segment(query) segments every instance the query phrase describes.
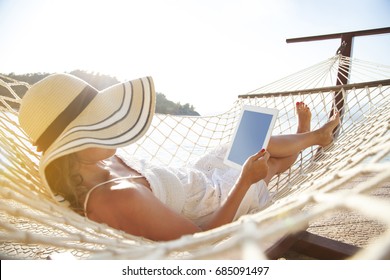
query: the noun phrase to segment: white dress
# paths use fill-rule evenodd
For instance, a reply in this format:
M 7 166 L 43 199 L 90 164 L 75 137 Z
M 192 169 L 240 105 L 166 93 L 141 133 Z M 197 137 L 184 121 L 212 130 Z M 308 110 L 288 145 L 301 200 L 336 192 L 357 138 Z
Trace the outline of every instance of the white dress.
M 211 214 L 218 209 L 227 197 L 231 189 L 234 185 L 239 175 L 239 171 L 229 167 L 223 163 L 227 148 L 223 146 L 214 150 L 188 165 L 184 167 L 177 168 L 165 166 L 156 166 L 145 160 L 138 160 L 130 157 L 124 152 L 118 150 L 117 155 L 126 164 L 130 167 L 136 170 L 147 179 L 154 194 L 159 200 L 178 213 L 180 213 L 198 225 L 207 222 Z M 257 212 L 266 206 L 270 199 L 270 196 L 265 182 L 261 180 L 257 183 L 252 185 L 243 200 L 235 216 L 234 220 L 238 219 L 241 215 Z

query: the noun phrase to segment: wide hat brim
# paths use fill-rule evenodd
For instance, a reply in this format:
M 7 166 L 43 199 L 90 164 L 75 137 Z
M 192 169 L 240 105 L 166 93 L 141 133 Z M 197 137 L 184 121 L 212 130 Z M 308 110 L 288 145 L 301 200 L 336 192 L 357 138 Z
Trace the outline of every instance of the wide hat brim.
M 65 129 L 43 154 L 41 158 L 39 170 L 45 185 L 52 194 L 46 178 L 45 171 L 46 167 L 54 160 L 60 157 L 89 148 L 111 148 L 113 149 L 123 147 L 135 142 L 144 135 L 150 126 L 155 110 L 155 91 L 153 81 L 151 77 L 146 77 L 140 79 L 118 84 L 108 88 L 99 92 L 87 106 Z

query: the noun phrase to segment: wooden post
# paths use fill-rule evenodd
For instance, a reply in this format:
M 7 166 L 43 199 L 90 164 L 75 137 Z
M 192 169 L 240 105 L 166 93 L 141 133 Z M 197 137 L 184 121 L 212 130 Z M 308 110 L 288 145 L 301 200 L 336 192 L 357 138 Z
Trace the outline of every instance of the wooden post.
M 353 42 L 353 36 L 349 33 L 341 34 L 341 44 L 338 53 L 339 55 L 350 58 L 351 57 Z M 341 121 L 343 120 L 344 110 L 344 92 L 340 90 L 341 91 L 335 92 L 334 98 L 334 104 L 332 104 L 332 108 L 330 113 L 329 118 L 334 115 L 336 107 L 340 115 Z M 339 65 L 336 86 L 340 85 L 344 85 L 349 83 L 350 71 L 349 63 L 345 66 L 341 66 L 342 62 L 341 60 Z M 338 131 L 337 127 L 334 132 L 337 138 L 339 129 Z

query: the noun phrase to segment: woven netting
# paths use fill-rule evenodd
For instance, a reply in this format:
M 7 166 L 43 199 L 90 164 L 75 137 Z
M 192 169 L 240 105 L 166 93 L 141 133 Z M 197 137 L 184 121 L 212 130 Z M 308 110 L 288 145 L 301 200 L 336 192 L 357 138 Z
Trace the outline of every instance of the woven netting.
M 323 149 L 312 147 L 302 152 L 296 162 L 289 170 L 273 179 L 269 187 L 274 196 L 271 204 L 261 212 L 243 217 L 237 221 L 210 231 L 199 233 L 168 242 L 155 242 L 128 234 L 91 221 L 56 203 L 42 188 L 38 172 L 39 156 L 19 127 L 16 115 L 21 94 L 30 86 L 2 75 L 0 81 L 1 96 L 0 101 L 0 161 L 0 253 L 3 258 L 32 259 L 43 259 L 55 253 L 68 252 L 79 259 L 228 259 L 266 258 L 265 250 L 281 237 L 318 226 L 323 219 L 331 217 L 336 209 L 357 215 L 362 224 L 377 225 L 378 230 L 373 234 L 366 234 L 364 243 L 356 244 L 363 247 L 353 258 L 377 259 L 390 258 L 390 203 L 386 195 L 377 195 L 379 189 L 384 193 L 389 190 L 390 172 L 390 143 L 389 122 L 390 118 L 389 87 L 390 68 L 340 56 L 336 56 L 317 65 L 238 98 L 230 110 L 217 116 L 183 117 L 157 114 L 147 134 L 135 144 L 125 149 L 130 155 L 143 157 L 156 163 L 168 165 L 182 165 L 219 145 L 228 143 L 231 139 L 243 105 L 247 104 L 280 109 L 279 115 L 273 134 L 295 133 L 297 124 L 295 113 L 295 103 L 303 100 L 312 110 L 312 130 L 327 122 L 331 109 L 340 105 L 335 103 L 334 94 L 343 94 L 343 105 L 342 123 L 337 132 L 335 142 L 330 146 Z M 352 84 L 329 87 L 335 83 L 340 69 L 346 65 L 354 67 L 349 80 Z M 340 240 L 355 243 L 350 237 L 357 233 L 349 230 Z

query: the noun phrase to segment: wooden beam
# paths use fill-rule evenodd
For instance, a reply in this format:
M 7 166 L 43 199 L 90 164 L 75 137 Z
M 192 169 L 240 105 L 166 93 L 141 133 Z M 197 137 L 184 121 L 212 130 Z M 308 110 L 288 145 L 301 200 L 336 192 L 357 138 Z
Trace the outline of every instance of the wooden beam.
M 291 248 L 297 241 L 300 236 L 301 236 L 302 232 L 298 232 L 298 233 L 286 235 L 278 240 L 269 248 L 265 251 L 265 253 L 268 259 L 274 260 L 284 256 L 284 254 L 291 249 Z
M 310 233 L 306 231 L 301 233 L 300 237 L 298 239 L 290 249 L 294 251 L 316 259 L 327 260 L 335 260 L 346 259 L 352 256 L 358 252 L 362 248 L 334 240 Z
M 249 94 L 239 95 L 238 98 L 250 98 L 267 97 L 271 97 L 276 95 L 281 96 L 297 95 L 302 94 L 306 94 L 324 92 L 338 92 L 342 89 L 347 90 L 354 89 L 358 89 L 368 87 L 374 87 L 382 85 L 382 86 L 386 86 L 390 85 L 390 79 L 386 79 L 384 80 L 380 80 L 367 82 L 350 84 L 333 86 L 317 88 L 309 89 L 298 90 L 278 92 L 273 92 L 254 94 Z
M 376 35 L 381 34 L 390 33 L 390 27 L 385 27 L 383 28 L 382 28 L 366 30 L 347 32 L 330 34 L 324 35 L 312 36 L 296 38 L 286 39 L 286 42 L 289 43 L 304 42 L 321 40 L 334 39 L 342 38 L 344 36 L 348 35 L 354 37 L 361 36 Z

